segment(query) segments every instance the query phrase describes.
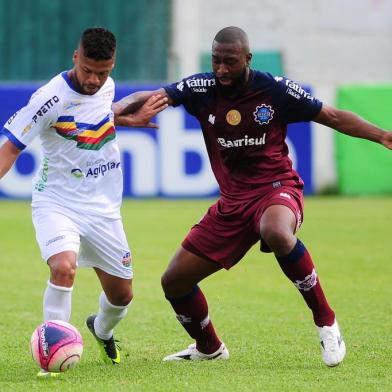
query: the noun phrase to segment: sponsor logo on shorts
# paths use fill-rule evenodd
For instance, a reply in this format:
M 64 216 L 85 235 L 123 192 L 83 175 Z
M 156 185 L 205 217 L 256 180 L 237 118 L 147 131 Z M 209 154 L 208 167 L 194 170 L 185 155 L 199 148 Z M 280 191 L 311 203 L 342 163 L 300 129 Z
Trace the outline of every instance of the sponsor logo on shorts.
M 65 238 L 65 235 L 60 235 L 62 236 L 58 236 L 51 239 L 47 241 L 45 245 L 48 246 L 53 243 L 63 239 Z
M 131 264 L 131 255 L 129 251 L 128 251 L 126 252 L 125 252 L 122 258 L 122 263 L 125 268 L 129 268 Z
M 240 112 L 234 109 L 232 110 L 230 110 L 226 115 L 226 120 L 229 124 L 234 126 L 238 125 L 241 121 L 241 116 Z
M 305 291 L 306 292 L 310 290 L 316 285 L 317 281 L 317 275 L 315 269 L 313 269 L 311 274 L 306 276 L 303 281 L 297 280 L 294 283 L 294 284 L 297 288 L 299 290 Z
M 291 197 L 288 193 L 282 192 L 278 195 L 282 197 L 290 200 L 291 198 Z
M 268 124 L 273 118 L 274 111 L 270 105 L 267 105 L 263 104 L 255 108 L 257 109 L 253 112 L 255 121 L 261 125 L 266 124 Z

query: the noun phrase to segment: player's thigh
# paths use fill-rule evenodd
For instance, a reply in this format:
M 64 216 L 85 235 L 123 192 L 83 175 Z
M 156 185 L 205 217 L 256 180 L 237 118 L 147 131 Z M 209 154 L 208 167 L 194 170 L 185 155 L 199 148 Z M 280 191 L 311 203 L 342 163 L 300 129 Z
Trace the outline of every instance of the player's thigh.
M 168 289 L 173 286 L 178 287 L 192 287 L 199 282 L 208 276 L 223 268 L 220 264 L 211 261 L 195 254 L 181 247 L 177 251 L 167 268 L 162 277 L 162 287 Z
M 188 251 L 205 259 L 220 265 L 225 269 L 229 269 L 241 260 L 248 251 L 259 239 L 259 234 L 254 230 L 253 223 L 253 214 L 243 209 L 240 204 L 232 209 L 235 211 L 231 213 L 223 213 L 220 211 L 226 207 L 220 207 L 218 202 L 209 209 L 200 222 L 193 226 L 182 243 L 182 247 Z
M 77 254 L 80 246 L 80 231 L 73 217 L 70 215 L 48 206 L 44 208 L 43 207 L 33 208 L 32 215 L 34 228 L 35 226 L 36 237 L 41 253 L 43 259 L 47 261 L 53 256 L 69 251 Z

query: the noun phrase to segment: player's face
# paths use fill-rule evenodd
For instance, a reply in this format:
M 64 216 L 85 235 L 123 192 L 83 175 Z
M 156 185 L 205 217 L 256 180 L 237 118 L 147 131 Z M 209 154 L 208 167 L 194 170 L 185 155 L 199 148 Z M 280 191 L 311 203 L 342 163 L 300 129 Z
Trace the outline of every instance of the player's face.
M 74 81 L 82 94 L 93 95 L 103 86 L 110 74 L 115 64 L 115 57 L 108 60 L 95 60 L 85 56 L 81 47 L 79 47 L 74 53 L 73 59 L 74 65 Z
M 221 43 L 214 41 L 212 47 L 212 67 L 219 86 L 225 91 L 234 92 L 242 88 L 247 81 L 249 73 L 249 66 L 251 55 L 246 49 L 245 50 L 239 41 L 234 43 Z

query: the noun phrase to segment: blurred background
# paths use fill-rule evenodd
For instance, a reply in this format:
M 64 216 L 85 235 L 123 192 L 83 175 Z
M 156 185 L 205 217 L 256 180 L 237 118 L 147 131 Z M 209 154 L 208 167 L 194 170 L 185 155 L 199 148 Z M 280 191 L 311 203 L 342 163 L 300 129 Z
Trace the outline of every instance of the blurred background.
M 0 0 L 0 45 L 1 51 L 0 74 L 0 121 L 3 125 L 13 113 L 26 103 L 34 90 L 61 71 L 72 68 L 72 55 L 82 31 L 88 27 L 101 26 L 112 30 L 118 38 L 117 62 L 113 75 L 117 85 L 116 99 L 139 89 L 153 89 L 198 72 L 210 72 L 210 49 L 214 36 L 221 28 L 231 25 L 241 27 L 248 33 L 253 56 L 252 67 L 278 75 L 285 75 L 301 84 L 323 102 L 353 111 L 382 127 L 392 130 L 392 0 L 280 0 L 170 0 Z M 217 185 L 212 175 L 198 123 L 181 108 L 171 108 L 158 115 L 159 131 L 140 129 L 119 129 L 118 137 L 122 152 L 126 197 L 209 197 L 217 194 Z M 346 137 L 314 123 L 290 124 L 287 140 L 294 165 L 306 182 L 305 194 L 332 193 L 347 195 L 373 195 L 392 194 L 392 154 L 379 145 Z M 36 140 L 20 157 L 14 167 L 0 183 L 0 198 L 29 198 L 32 178 L 39 165 L 39 144 Z

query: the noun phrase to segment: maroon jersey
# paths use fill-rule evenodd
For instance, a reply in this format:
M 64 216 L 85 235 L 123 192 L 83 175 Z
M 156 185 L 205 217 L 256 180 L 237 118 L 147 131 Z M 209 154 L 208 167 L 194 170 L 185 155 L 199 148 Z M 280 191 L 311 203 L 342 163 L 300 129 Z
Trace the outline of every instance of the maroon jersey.
M 183 105 L 187 111 L 199 120 L 203 133 L 212 169 L 219 185 L 222 196 L 229 200 L 246 200 L 267 184 L 272 184 L 287 180 L 302 181 L 292 167 L 292 163 L 288 155 L 288 148 L 285 142 L 288 123 L 313 120 L 321 109 L 322 103 L 313 97 L 296 83 L 284 77 L 274 77 L 267 73 L 251 70 L 248 83 L 242 94 L 233 99 L 223 96 L 217 84 L 213 73 L 196 74 L 164 88 L 173 101 L 174 106 Z

